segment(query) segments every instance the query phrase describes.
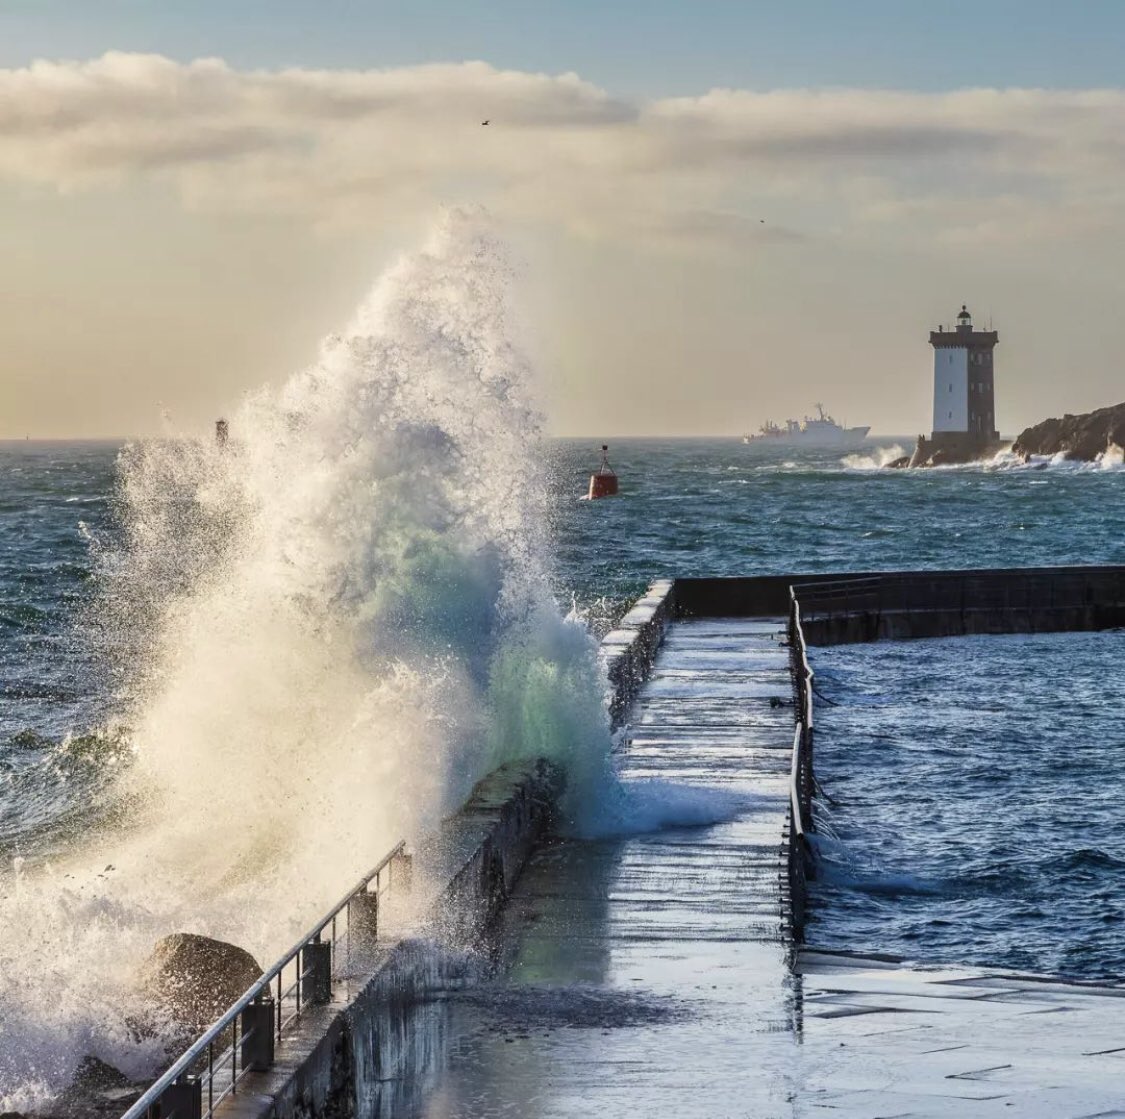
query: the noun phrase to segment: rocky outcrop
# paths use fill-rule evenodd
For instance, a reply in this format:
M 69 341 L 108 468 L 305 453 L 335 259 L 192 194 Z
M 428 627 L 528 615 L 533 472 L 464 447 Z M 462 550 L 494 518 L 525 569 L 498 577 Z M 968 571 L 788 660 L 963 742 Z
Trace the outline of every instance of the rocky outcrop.
M 991 458 L 1002 446 L 998 441 L 986 436 L 955 432 L 939 432 L 928 438 L 924 435 L 920 435 L 913 453 L 908 460 L 898 459 L 888 465 L 893 468 L 918 468 L 957 465 L 961 465 Z
M 1068 459 L 1092 461 L 1105 452 L 1109 446 L 1125 447 L 1125 402 L 1084 414 L 1067 414 L 1060 418 L 1048 419 L 1021 432 L 1013 446 L 1013 451 L 1025 458 L 1035 454 L 1053 456 L 1061 453 Z
M 191 1032 L 200 1033 L 232 1005 L 262 974 L 262 970 L 251 954 L 232 944 L 195 934 L 177 933 L 160 939 L 142 969 L 141 983 L 144 990 L 161 1010 Z

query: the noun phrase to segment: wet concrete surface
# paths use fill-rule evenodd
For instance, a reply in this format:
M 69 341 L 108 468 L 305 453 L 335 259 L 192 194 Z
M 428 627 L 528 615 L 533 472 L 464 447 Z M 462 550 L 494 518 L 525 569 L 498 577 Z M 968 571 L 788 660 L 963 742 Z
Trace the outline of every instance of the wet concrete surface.
M 780 907 L 781 846 L 793 711 L 770 700 L 790 701 L 791 687 L 780 623 L 743 621 L 680 623 L 671 630 L 653 676 L 636 701 L 621 764 L 622 776 L 698 784 L 747 794 L 741 809 L 731 821 L 704 828 L 671 829 L 612 841 L 561 843 L 541 850 L 524 872 L 504 918 L 499 976 L 427 1010 L 447 1038 L 447 1047 L 419 1077 L 414 1100 L 399 1097 L 384 1113 L 440 1119 L 501 1116 L 654 1116 L 672 1108 L 679 1116 L 768 1115 L 786 1112 L 795 1010 L 795 980 L 788 967 Z
M 780 855 L 792 723 L 790 689 L 780 622 L 677 622 L 637 703 L 621 765 L 623 775 L 723 787 L 746 795 L 736 818 L 706 828 L 670 830 L 595 843 L 563 842 L 541 849 L 526 868 L 504 917 L 491 979 L 422 1006 L 390 1012 L 385 1032 L 391 1047 L 364 1119 L 459 1119 L 659 1116 L 766 1119 L 798 1117 L 1125 1117 L 1125 988 L 1083 987 L 979 970 L 913 968 L 889 961 L 804 950 L 794 962 L 783 936 L 780 906 Z

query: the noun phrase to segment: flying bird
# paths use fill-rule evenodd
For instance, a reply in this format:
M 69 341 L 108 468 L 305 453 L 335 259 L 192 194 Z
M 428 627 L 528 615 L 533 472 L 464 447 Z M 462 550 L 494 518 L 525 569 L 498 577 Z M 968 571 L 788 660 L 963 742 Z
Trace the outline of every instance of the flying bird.
M 490 120 L 489 119 L 485 119 L 485 120 L 481 122 L 482 126 L 486 126 L 490 124 Z

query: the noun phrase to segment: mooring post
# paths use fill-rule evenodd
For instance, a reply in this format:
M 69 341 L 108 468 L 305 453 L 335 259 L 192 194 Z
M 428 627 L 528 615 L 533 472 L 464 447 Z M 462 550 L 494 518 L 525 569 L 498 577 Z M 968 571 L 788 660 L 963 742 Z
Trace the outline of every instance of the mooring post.
M 271 996 L 261 996 L 242 1011 L 241 1018 L 241 1029 L 242 1037 L 241 1052 L 243 1068 L 255 1071 L 268 1071 L 274 1063 L 275 1049 L 274 1017 L 275 1005 Z
M 302 950 L 301 970 L 304 977 L 303 986 L 304 1000 L 311 1004 L 325 1004 L 331 999 L 331 943 L 311 939 Z
M 187 1075 L 165 1089 L 159 1101 L 159 1119 L 202 1119 L 202 1082 L 198 1077 Z

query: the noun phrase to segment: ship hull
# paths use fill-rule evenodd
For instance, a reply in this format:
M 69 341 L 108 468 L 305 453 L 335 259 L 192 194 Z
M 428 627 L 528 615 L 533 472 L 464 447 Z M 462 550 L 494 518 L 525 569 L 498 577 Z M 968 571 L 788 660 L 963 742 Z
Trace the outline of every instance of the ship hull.
M 825 448 L 850 448 L 862 446 L 870 430 L 870 426 L 864 427 L 843 428 L 836 431 L 799 433 L 793 434 L 785 432 L 775 435 L 748 435 L 743 438 L 744 443 L 759 446 Z

